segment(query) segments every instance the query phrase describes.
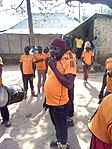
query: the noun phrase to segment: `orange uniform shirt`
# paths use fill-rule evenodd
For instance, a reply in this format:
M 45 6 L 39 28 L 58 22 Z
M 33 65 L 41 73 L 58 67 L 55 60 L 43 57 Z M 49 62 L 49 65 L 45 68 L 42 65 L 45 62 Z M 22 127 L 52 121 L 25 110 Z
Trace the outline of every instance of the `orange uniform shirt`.
M 48 67 L 48 76 L 45 83 L 44 87 L 44 91 L 46 99 L 46 103 L 49 105 L 56 106 L 63 105 L 67 103 L 69 99 L 68 98 L 68 89 L 60 83 L 54 73 L 50 67 Z M 76 74 L 76 67 L 70 67 L 70 62 L 67 58 L 66 60 L 66 56 L 64 55 L 61 60 L 57 61 L 57 66 L 56 66 L 60 73 L 64 75 L 67 74 Z
M 112 58 L 108 58 L 105 62 L 105 66 L 107 70 L 108 71 L 112 71 Z
M 22 55 L 20 58 L 20 62 L 22 63 L 23 74 L 30 74 L 34 73 L 33 70 L 33 63 L 35 60 L 33 55 L 24 55 L 26 54 Z
M 3 65 L 3 62 L 1 56 L 0 58 L 0 65 L 4 66 Z M 0 86 L 2 83 L 2 77 L 0 77 Z M 1 73 L 1 75 L 2 75 L 2 74 Z
M 36 63 L 36 69 L 39 70 L 45 70 L 46 69 L 45 60 L 47 57 L 47 55 L 45 53 L 39 54 L 39 52 L 36 52 L 35 56 L 34 54 L 34 58 L 37 60 L 42 59 L 45 59 L 43 61 Z
M 83 52 L 81 56 L 86 64 L 89 65 L 91 65 L 92 61 L 92 58 L 94 55 L 93 51 L 88 51 L 90 52 L 84 51 Z
M 112 78 L 110 78 L 107 74 L 106 81 L 107 89 L 105 89 L 109 92 L 112 92 Z M 108 71 L 112 71 L 112 58 L 108 58 L 105 62 L 105 66 L 107 70 Z
M 102 102 L 101 103 L 99 107 L 93 116 L 88 125 L 90 130 L 97 138 L 105 143 L 110 144 L 112 144 L 112 94 L 111 94 L 107 96 L 106 96 Z
M 74 54 L 69 50 L 65 53 L 65 57 L 68 58 L 72 66 L 72 61 L 73 63 L 73 64 L 75 68 L 75 75 L 77 71 L 76 62 L 76 54 Z

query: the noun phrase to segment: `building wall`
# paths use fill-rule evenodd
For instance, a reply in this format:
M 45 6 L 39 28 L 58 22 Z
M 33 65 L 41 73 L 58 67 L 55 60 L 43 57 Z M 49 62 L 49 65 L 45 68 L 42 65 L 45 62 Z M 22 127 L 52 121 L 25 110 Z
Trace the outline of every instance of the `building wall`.
M 24 51 L 24 47 L 27 45 L 29 45 L 29 36 L 24 34 L 25 35 L 21 34 L 1 34 L 0 37 L 0 55 L 2 56 L 5 63 L 18 63 L 19 57 L 23 52 Z M 50 34 L 48 35 L 35 35 L 35 46 L 41 45 L 44 49 L 45 47 L 45 46 L 50 44 L 51 40 L 55 38 L 58 38 L 62 35 L 58 35 Z
M 109 57 L 112 57 L 112 18 L 109 18 L 101 17 L 94 20 L 94 35 L 97 35 L 99 38 L 99 46 L 98 59 L 97 59 L 99 63 L 104 64 L 105 60 Z

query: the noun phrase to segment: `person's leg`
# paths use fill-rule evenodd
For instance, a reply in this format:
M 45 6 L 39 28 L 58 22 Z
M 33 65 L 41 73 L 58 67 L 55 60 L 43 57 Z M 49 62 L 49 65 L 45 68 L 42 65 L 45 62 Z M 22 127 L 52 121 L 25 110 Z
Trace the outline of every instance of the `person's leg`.
M 52 110 L 53 114 L 52 113 L 53 119 L 55 123 L 56 136 L 59 142 L 61 142 L 61 144 L 66 144 L 67 142 L 67 135 L 68 137 L 67 130 L 67 119 L 69 108 L 69 103 L 66 104 L 66 105 L 54 107 L 54 110 Z
M 70 103 L 70 107 L 68 117 L 72 117 L 74 114 L 74 83 L 73 86 L 71 89 L 68 89 L 68 95 Z
M 23 80 L 24 92 L 25 93 L 24 98 L 28 97 L 27 96 L 28 84 L 28 75 L 24 75 L 23 78 Z
M 91 65 L 90 65 L 85 68 L 87 68 L 86 75 L 86 80 L 88 80 L 90 71 L 91 69 Z
M 1 110 L 1 115 L 3 119 L 3 122 L 2 122 L 6 127 L 10 127 L 11 124 L 9 120 L 9 114 L 8 107 L 6 105 L 4 108 L 3 106 L 0 110 Z
M 41 83 L 41 79 L 42 71 L 40 70 L 37 71 L 38 77 L 38 93 L 40 94 Z
M 42 79 L 43 77 L 42 82 L 42 89 L 44 92 L 44 86 L 46 79 L 46 70 L 43 70 L 42 75 Z
M 84 81 L 84 85 L 86 85 L 88 76 L 87 73 L 87 67 L 88 66 L 84 65 L 83 66 L 84 78 L 83 77 Z
M 35 94 L 34 91 L 33 78 L 33 74 L 30 74 L 29 77 L 29 82 L 31 90 L 31 94 L 34 95 Z
M 95 59 L 97 62 L 98 51 L 98 47 L 96 47 L 96 50 Z
M 79 53 L 79 59 L 81 59 L 81 57 L 83 50 L 84 49 L 80 48 Z

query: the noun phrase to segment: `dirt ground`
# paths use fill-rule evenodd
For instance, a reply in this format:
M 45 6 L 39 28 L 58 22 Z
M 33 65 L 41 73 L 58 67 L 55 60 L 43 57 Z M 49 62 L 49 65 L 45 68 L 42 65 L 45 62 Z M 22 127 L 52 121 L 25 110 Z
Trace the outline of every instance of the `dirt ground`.
M 30 117 L 34 117 L 35 115 L 41 111 L 43 102 L 44 96 L 45 95 L 41 94 L 37 97 L 34 97 L 30 96 L 30 89 L 28 93 L 28 98 L 18 103 L 13 104 L 8 106 L 10 113 L 10 120 L 12 125 L 8 128 L 6 128 L 2 125 L 0 125 L 0 149 L 50 149 L 49 145 L 51 141 L 55 139 L 55 133 L 54 128 L 51 122 L 49 117 L 49 113 L 45 114 L 47 115 L 41 119 L 38 125 L 33 125 L 30 121 Z M 83 82 L 83 73 L 78 73 L 75 82 L 75 101 L 74 99 L 75 107 L 75 116 L 73 117 L 75 126 L 68 129 L 69 137 L 68 135 L 68 140 L 70 147 L 70 149 L 89 149 L 90 140 L 91 134 L 88 129 L 87 124 L 92 115 L 98 106 L 98 98 L 97 98 L 99 90 L 100 90 L 103 73 L 99 72 L 100 73 L 92 73 L 90 74 L 89 83 L 86 88 L 84 87 Z M 18 84 L 22 86 L 21 74 L 18 65 L 6 65 L 8 66 L 4 66 L 3 73 L 3 84 L 7 86 L 9 84 Z M 37 78 L 34 79 L 35 91 L 37 91 Z

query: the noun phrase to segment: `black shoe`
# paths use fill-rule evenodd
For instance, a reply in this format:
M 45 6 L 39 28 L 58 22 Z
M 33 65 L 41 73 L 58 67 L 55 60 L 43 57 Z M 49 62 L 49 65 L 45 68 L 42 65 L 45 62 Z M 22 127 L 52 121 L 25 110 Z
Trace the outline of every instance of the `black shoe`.
M 0 124 L 4 124 L 6 127 L 10 127 L 11 126 L 11 122 L 9 121 L 4 121 Z
M 57 147 L 57 142 L 59 141 L 53 141 L 50 143 L 50 147 Z
M 32 96 L 36 94 L 35 93 L 34 91 L 31 91 L 31 94 Z
M 24 99 L 28 98 L 27 97 L 27 92 L 24 92 Z
M 73 118 L 72 120 L 69 116 L 67 119 L 67 127 L 73 127 L 74 125 Z

